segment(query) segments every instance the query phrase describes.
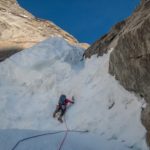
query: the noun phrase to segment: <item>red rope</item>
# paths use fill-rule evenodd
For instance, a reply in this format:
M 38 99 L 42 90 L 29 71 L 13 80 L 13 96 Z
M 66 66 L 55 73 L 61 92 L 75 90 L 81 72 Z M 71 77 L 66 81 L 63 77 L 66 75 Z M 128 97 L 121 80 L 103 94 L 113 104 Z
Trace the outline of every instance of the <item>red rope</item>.
M 68 125 L 67 127 L 67 123 L 64 115 L 64 120 L 67 131 L 69 130 Z
M 68 128 L 65 117 L 64 118 L 65 126 L 66 128 L 65 135 L 60 145 L 58 150 L 61 150 L 67 137 L 69 129 Z

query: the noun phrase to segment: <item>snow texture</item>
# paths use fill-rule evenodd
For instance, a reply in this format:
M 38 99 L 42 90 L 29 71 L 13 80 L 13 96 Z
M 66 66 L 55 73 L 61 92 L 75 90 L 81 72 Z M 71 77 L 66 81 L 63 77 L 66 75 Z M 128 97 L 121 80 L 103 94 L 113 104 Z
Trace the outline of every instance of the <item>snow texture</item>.
M 109 53 L 101 57 L 94 56 L 89 59 L 81 61 L 83 52 L 81 48 L 69 45 L 66 41 L 61 38 L 52 38 L 40 43 L 33 47 L 25 50 L 14 55 L 0 64 L 0 136 L 0 149 L 5 150 L 10 150 L 20 138 L 29 136 L 48 131 L 66 130 L 65 125 L 60 123 L 52 118 L 53 111 L 55 110 L 60 94 L 66 94 L 70 100 L 73 95 L 75 98 L 75 104 L 69 107 L 66 115 L 66 119 L 69 129 L 82 130 L 90 130 L 89 134 L 69 133 L 68 137 L 63 149 L 68 150 L 86 150 L 97 150 L 101 149 L 110 150 L 125 150 L 129 149 L 138 150 L 146 150 L 148 149 L 145 142 L 145 130 L 141 123 L 140 118 L 141 108 L 144 104 L 144 100 L 138 97 L 132 93 L 125 90 L 112 76 L 108 74 L 109 57 Z M 17 150 L 33 150 L 48 149 L 52 146 L 51 150 L 55 150 L 64 134 L 62 133 L 57 135 L 49 136 L 29 141 L 28 144 L 22 143 Z

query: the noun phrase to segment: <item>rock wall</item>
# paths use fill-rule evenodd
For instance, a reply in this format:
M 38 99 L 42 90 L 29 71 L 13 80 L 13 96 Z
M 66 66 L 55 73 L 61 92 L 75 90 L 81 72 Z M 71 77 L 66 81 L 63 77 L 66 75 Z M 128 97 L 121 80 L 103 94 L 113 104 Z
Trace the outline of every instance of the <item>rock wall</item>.
M 104 53 L 108 53 L 106 52 L 117 43 L 118 37 L 119 34 L 121 30 L 122 30 L 126 23 L 125 21 L 122 21 L 118 23 L 113 27 L 112 28 L 108 34 L 106 34 L 103 36 L 89 47 L 85 52 L 84 54 L 85 58 L 90 58 L 92 55 L 97 54 L 98 56 L 102 56 Z
M 112 74 L 127 90 L 136 92 L 141 96 L 145 98 L 147 105 L 145 109 L 142 109 L 141 118 L 142 122 L 145 127 L 147 131 L 147 142 L 150 147 L 150 0 L 141 0 L 140 4 L 133 13 L 130 17 L 114 26 L 110 31 L 110 32 L 105 35 L 93 44 L 86 50 L 84 54 L 86 58 L 91 56 L 95 54 L 100 56 L 107 52 L 110 48 L 114 48 L 110 56 L 109 69 L 110 74 Z
M 117 80 L 119 80 L 122 85 L 128 90 L 133 91 L 139 94 L 143 97 L 144 97 L 147 103 L 147 104 L 146 108 L 142 110 L 142 112 L 141 119 L 144 126 L 146 127 L 147 131 L 147 142 L 150 147 L 150 0 L 142 0 L 141 4 L 133 14 L 133 15 L 126 20 L 126 26 L 119 37 L 117 44 L 110 56 L 109 68 L 109 72 L 113 75 L 114 75 Z

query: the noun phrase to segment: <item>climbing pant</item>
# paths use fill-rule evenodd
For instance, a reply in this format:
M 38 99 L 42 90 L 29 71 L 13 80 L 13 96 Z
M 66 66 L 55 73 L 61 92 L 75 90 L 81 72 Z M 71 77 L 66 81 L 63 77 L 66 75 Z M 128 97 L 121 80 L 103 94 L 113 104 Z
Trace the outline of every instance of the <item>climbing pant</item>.
M 66 106 L 64 105 L 59 105 L 61 104 L 57 105 L 56 110 L 55 110 L 53 115 L 55 118 L 56 113 L 61 112 L 60 117 L 61 117 L 65 114 L 66 110 Z

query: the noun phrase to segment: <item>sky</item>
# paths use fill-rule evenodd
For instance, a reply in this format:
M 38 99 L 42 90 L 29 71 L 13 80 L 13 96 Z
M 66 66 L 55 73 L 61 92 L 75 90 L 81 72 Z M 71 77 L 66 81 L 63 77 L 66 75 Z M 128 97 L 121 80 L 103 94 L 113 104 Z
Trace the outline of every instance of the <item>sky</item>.
M 118 22 L 130 16 L 133 11 L 137 6 L 140 2 L 140 0 L 17 0 L 19 4 L 31 13 L 37 17 L 44 19 L 50 20 L 63 29 L 71 34 L 81 42 L 85 42 L 90 44 L 94 42 L 109 31 L 111 27 L 117 23 Z

